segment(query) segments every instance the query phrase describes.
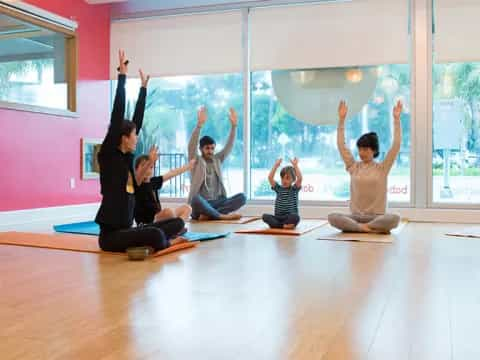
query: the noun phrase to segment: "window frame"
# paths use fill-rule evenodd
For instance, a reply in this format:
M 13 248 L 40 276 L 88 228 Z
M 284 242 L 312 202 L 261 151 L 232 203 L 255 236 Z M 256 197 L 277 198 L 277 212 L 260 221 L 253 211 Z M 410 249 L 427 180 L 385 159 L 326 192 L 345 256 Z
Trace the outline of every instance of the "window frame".
M 252 205 L 262 205 L 271 204 L 272 200 L 266 199 L 254 199 L 250 197 L 251 193 L 251 156 L 250 152 L 251 138 L 251 98 L 252 94 L 250 89 L 251 79 L 253 72 L 250 66 L 251 55 L 250 51 L 250 27 L 249 14 L 250 10 L 258 6 L 252 5 L 243 9 L 243 28 L 242 39 L 243 53 L 244 105 L 244 167 L 245 165 L 244 174 L 245 179 L 244 184 L 244 193 L 247 195 L 248 203 Z M 410 88 L 411 120 L 412 124 L 410 128 L 411 133 L 410 160 L 410 200 L 405 202 L 389 201 L 389 206 L 396 208 L 412 208 L 416 207 L 416 193 L 415 182 L 418 178 L 416 174 L 416 157 L 411 157 L 414 153 L 415 133 L 416 135 L 414 118 L 416 114 L 414 113 L 415 95 L 414 88 L 415 74 L 414 55 L 415 51 L 414 24 L 413 26 L 415 14 L 413 10 L 417 0 L 401 0 L 406 2 L 408 7 L 408 13 L 406 27 L 411 35 L 407 46 L 410 54 L 409 58 L 410 72 Z M 343 207 L 348 206 L 349 200 L 342 201 L 334 200 L 301 200 L 301 203 L 311 206 L 316 206 Z M 316 3 L 320 3 L 323 1 L 309 1 L 300 3 L 292 1 L 286 5 L 285 1 L 281 6 L 294 6 L 303 5 L 307 6 Z M 271 4 L 272 7 L 277 7 L 281 5 Z
M 434 45 L 435 11 L 435 0 L 412 0 L 422 2 L 425 10 L 427 27 L 425 30 L 426 40 L 424 53 L 426 54 L 427 70 L 425 75 L 427 83 L 427 88 L 428 96 L 426 100 L 427 146 L 424 156 L 426 156 L 427 180 L 426 202 L 428 208 L 437 209 L 475 210 L 480 209 L 480 202 L 476 203 L 467 203 L 459 201 L 445 202 L 434 201 L 433 172 L 433 105 L 434 101 L 433 88 L 434 54 L 433 49 Z
M 433 31 L 434 0 L 406 0 L 409 6 L 408 23 L 408 30 L 410 34 L 408 47 L 410 51 L 410 80 L 411 84 L 410 93 L 411 121 L 410 172 L 410 202 L 388 202 L 391 208 L 419 210 L 457 209 L 462 210 L 473 210 L 480 209 L 480 203 L 445 203 L 433 201 L 432 145 L 433 141 L 433 84 L 432 80 L 433 62 Z M 165 16 L 193 14 L 200 12 L 213 12 L 242 8 L 242 48 L 244 110 L 244 192 L 250 196 L 251 159 L 250 155 L 251 139 L 250 135 L 251 123 L 251 95 L 250 86 L 252 72 L 250 66 L 250 34 L 249 13 L 250 9 L 257 7 L 275 6 L 306 5 L 323 2 L 319 0 L 306 0 L 302 1 L 288 0 L 271 0 L 266 2 L 258 0 L 244 4 L 222 5 L 151 12 L 141 16 Z M 305 206 L 320 207 L 347 207 L 348 201 L 325 201 L 301 200 Z M 253 205 L 271 205 L 271 200 L 249 199 L 248 204 Z M 125 15 L 119 14 L 112 21 L 135 17 L 135 15 Z M 169 202 L 183 202 L 183 198 L 163 198 Z
M 67 82 L 67 109 L 60 109 L 9 101 L 0 101 L 0 108 L 48 114 L 57 116 L 68 117 L 78 117 L 77 110 L 77 88 L 78 66 L 78 52 L 77 23 L 53 14 L 31 5 L 19 1 L 11 4 L 0 1 L 0 15 L 4 15 L 23 22 L 31 24 L 62 35 L 65 40 L 65 74 Z

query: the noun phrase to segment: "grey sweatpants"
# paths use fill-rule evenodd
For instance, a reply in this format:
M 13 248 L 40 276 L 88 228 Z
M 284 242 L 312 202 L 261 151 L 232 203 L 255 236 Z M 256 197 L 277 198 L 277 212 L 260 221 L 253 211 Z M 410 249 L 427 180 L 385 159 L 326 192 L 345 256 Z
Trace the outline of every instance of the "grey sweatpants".
M 399 216 L 395 214 L 373 215 L 347 214 L 333 213 L 328 216 L 329 223 L 334 227 L 345 232 L 364 232 L 359 224 L 368 224 L 369 228 L 377 232 L 387 233 L 398 226 L 400 220 Z

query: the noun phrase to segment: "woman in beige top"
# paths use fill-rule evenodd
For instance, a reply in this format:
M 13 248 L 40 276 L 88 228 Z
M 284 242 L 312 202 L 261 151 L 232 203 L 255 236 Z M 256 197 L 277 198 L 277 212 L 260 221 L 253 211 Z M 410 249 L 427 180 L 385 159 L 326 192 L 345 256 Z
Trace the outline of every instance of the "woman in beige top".
M 387 200 L 387 181 L 390 170 L 399 152 L 401 143 L 401 130 L 400 117 L 403 106 L 400 100 L 393 109 L 394 127 L 394 136 L 393 143 L 383 162 L 378 162 L 374 160 L 379 154 L 379 144 L 377 134 L 373 132 L 362 135 L 357 141 L 359 156 L 361 161 L 355 161 L 354 157 L 345 144 L 344 126 L 348 109 L 345 102 L 341 100 L 338 111 L 339 119 L 337 134 L 337 145 L 341 156 L 350 175 L 350 208 L 351 214 L 330 214 L 328 220 L 331 225 L 345 232 L 360 232 L 389 233 L 391 229 L 397 227 L 400 219 L 398 215 L 392 214 L 386 214 Z

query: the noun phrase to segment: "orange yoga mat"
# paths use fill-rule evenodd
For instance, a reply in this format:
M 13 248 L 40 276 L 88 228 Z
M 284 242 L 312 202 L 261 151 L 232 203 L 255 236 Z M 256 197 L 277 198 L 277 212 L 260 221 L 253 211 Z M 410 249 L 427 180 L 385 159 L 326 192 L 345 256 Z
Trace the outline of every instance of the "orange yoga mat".
M 244 234 L 254 234 L 277 235 L 284 235 L 299 236 L 305 234 L 314 230 L 326 224 L 328 222 L 324 220 L 305 219 L 307 220 L 302 220 L 296 228 L 292 230 L 282 229 L 275 229 L 269 228 L 266 224 L 261 227 L 245 229 L 235 231 L 235 233 Z
M 10 245 L 42 248 L 62 250 L 82 252 L 93 253 L 102 253 L 120 255 L 126 255 L 123 253 L 103 252 L 98 245 L 98 237 L 94 236 L 63 234 L 23 233 L 25 232 L 2 232 L 0 235 L 0 244 L 6 245 Z M 198 244 L 194 242 L 188 242 L 175 245 L 153 254 L 154 257 L 160 256 L 184 249 L 195 247 Z
M 203 223 L 224 224 L 245 224 L 253 222 L 258 220 L 262 218 L 257 216 L 258 217 L 242 217 L 241 219 L 235 220 L 208 220 L 204 221 L 196 220 L 190 220 L 191 223 Z

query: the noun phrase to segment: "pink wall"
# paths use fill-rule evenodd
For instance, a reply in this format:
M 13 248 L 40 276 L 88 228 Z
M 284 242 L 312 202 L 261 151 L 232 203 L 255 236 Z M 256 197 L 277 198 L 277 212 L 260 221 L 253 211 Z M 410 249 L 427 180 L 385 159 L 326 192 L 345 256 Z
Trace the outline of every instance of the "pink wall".
M 79 118 L 67 118 L 50 115 L 0 109 L 0 162 L 2 166 L 0 174 L 0 211 L 14 210 L 95 202 L 100 200 L 98 180 L 81 180 L 80 157 L 81 137 L 102 138 L 108 125 L 109 111 L 109 51 L 110 7 L 103 5 L 89 5 L 83 0 L 26 0 L 31 4 L 78 22 L 79 56 L 79 75 L 77 99 Z M 70 189 L 70 178 L 74 178 L 76 185 L 75 189 Z

